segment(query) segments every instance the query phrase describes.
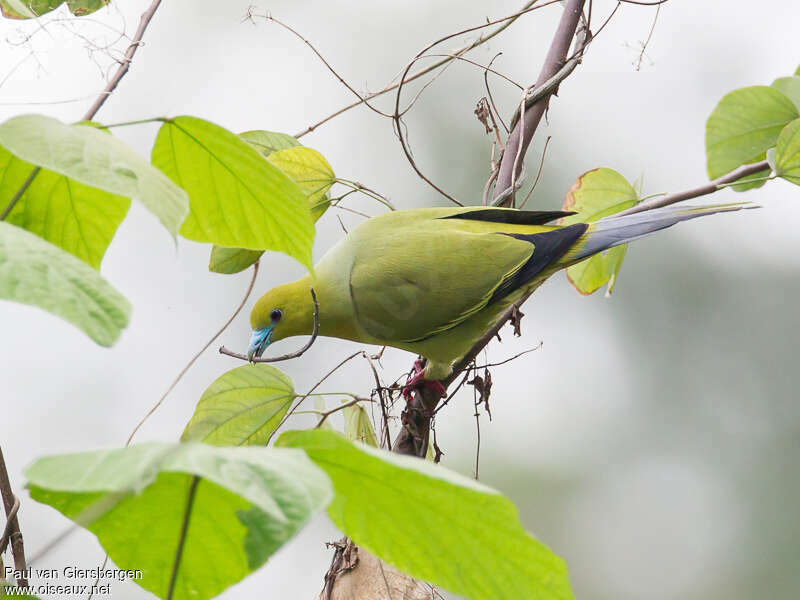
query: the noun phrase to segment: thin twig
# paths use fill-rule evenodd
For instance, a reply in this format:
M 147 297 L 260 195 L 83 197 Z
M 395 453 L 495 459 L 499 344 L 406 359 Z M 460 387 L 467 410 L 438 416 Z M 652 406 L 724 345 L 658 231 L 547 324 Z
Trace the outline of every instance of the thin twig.
M 125 53 L 115 74 L 83 117 L 82 121 L 91 121 L 128 71 L 132 60 L 138 48 L 142 43 L 142 38 L 155 12 L 162 0 L 155 0 L 141 16 L 139 25 Z M 4 220 L 41 170 L 41 167 L 37 166 L 31 172 L 20 188 L 16 192 L 9 203 L 0 215 L 0 221 Z
M 187 363 L 167 389 L 158 400 L 137 424 L 129 436 L 125 445 L 128 446 L 137 432 L 152 414 L 162 405 L 166 398 L 176 386 L 187 372 L 197 360 L 227 328 L 242 310 L 252 291 L 259 269 L 259 261 L 256 261 L 253 266 L 253 273 L 245 294 L 242 300 L 233 313 L 223 325 L 193 357 Z
M 6 524 L 1 537 L 0 538 L 0 556 L 4 553 L 6 549 L 13 530 L 14 529 L 12 523 L 16 516 L 20 506 L 20 501 L 14 494 L 13 499 L 13 505 L 10 512 L 6 516 Z
M 312 333 L 310 339 L 300 350 L 290 353 L 275 357 L 253 357 L 251 358 L 246 355 L 234 352 L 229 350 L 223 346 L 219 348 L 220 353 L 254 363 L 270 363 L 283 361 L 299 357 L 307 351 L 314 343 L 318 335 L 319 327 L 319 306 L 313 286 L 310 291 L 314 305 L 314 311 L 313 315 L 314 321 Z
M 487 34 L 453 52 L 454 56 L 461 56 L 491 39 L 512 25 L 518 18 L 534 9 L 537 0 L 533 0 L 526 3 L 521 10 L 510 16 L 493 23 L 503 22 L 503 24 Z M 294 135 L 295 139 L 302 137 L 334 118 L 368 101 L 398 88 L 402 84 L 398 82 L 387 86 L 376 92 L 365 94 L 362 100 L 356 101 L 339 109 L 326 117 Z M 445 58 L 406 77 L 405 82 L 411 82 L 451 62 L 452 58 Z
M 520 204 L 519 209 L 523 208 L 531 196 L 535 189 L 537 185 L 541 175 L 546 156 L 547 149 L 550 141 L 551 141 L 551 136 L 547 136 L 542 154 L 542 156 L 537 173 L 536 177 L 533 183 L 531 188 L 526 195 L 522 203 Z
M 428 45 L 411 60 L 403 71 L 395 96 L 395 108 L 392 116 L 394 129 L 408 162 L 419 177 L 435 190 L 450 201 L 459 206 L 464 204 L 444 190 L 423 173 L 414 160 L 410 147 L 403 132 L 403 123 L 401 118 L 404 112 L 400 107 L 403 87 L 407 81 L 408 73 L 415 63 L 431 49 L 437 45 L 453 37 L 489 26 L 506 19 L 501 19 L 497 21 L 492 21 L 447 35 Z M 529 7 L 526 11 L 542 8 L 554 2 L 546 2 L 540 5 Z
M 493 122 L 495 129 L 495 134 L 498 143 L 498 147 L 502 148 L 503 146 L 502 142 L 499 138 L 499 134 L 494 117 L 495 113 L 496 114 L 507 135 L 509 129 L 503 120 L 496 106 L 488 80 L 489 69 L 487 68 L 484 72 L 484 79 L 485 87 L 491 108 L 490 112 L 490 116 Z M 491 60 L 488 65 L 490 67 L 498 57 L 503 54 L 499 51 Z
M 666 195 L 648 202 L 643 202 L 629 209 L 616 213 L 615 217 L 642 212 L 674 204 L 686 200 L 710 194 L 743 178 L 771 168 L 767 160 L 742 166 L 721 177 L 710 182 L 689 190 Z
M 391 440 L 388 422 L 388 413 L 384 395 L 384 388 L 372 359 L 365 351 L 362 351 L 362 355 L 368 363 L 370 367 L 374 377 L 376 385 L 376 392 L 378 395 L 380 404 L 382 420 L 382 436 L 380 447 L 391 448 Z
M 42 168 L 37 165 L 30 173 L 19 189 L 13 195 L 8 204 L 0 214 L 0 221 L 5 220 L 19 200 L 30 186 Z
M 375 402 L 370 398 L 356 397 L 350 401 L 340 405 L 330 410 L 322 412 L 320 421 L 315 425 L 315 429 L 320 428 L 330 415 L 334 414 L 344 409 L 355 405 L 361 402 Z
M 21 573 L 20 577 L 16 578 L 18 586 L 27 587 L 28 581 L 24 574 L 26 570 L 26 563 L 23 538 L 20 529 L 17 514 L 19 507 L 19 501 L 13 493 L 9 476 L 1 448 L 0 446 L 0 494 L 3 502 L 7 520 L 7 524 L 4 530 L 4 539 L 7 531 L 10 540 L 15 567 L 15 570 Z
M 312 386 L 312 387 L 307 393 L 300 397 L 297 403 L 287 411 L 283 418 L 275 429 L 270 434 L 265 444 L 268 445 L 274 435 L 297 410 L 304 400 L 310 396 L 325 380 L 336 372 L 340 368 L 348 362 L 362 353 L 362 351 L 357 351 L 352 354 L 341 361 Z
M 478 395 L 477 385 L 473 389 L 473 399 L 474 415 L 476 422 L 476 445 L 475 468 L 475 479 L 479 481 L 479 471 L 480 453 L 481 441 L 480 418 L 479 408 L 480 402 Z
M 119 67 L 112 78 L 83 117 L 82 121 L 88 121 L 94 118 L 96 114 L 111 94 L 128 71 L 133 58 L 142 42 L 143 36 L 153 16 L 161 3 L 161 0 L 154 0 L 141 16 L 138 27 L 129 46 L 120 62 Z
M 657 23 L 661 8 L 661 4 L 658 4 L 656 10 L 647 38 L 642 45 L 635 67 L 638 72 L 641 68 L 642 64 L 646 50 L 651 40 Z

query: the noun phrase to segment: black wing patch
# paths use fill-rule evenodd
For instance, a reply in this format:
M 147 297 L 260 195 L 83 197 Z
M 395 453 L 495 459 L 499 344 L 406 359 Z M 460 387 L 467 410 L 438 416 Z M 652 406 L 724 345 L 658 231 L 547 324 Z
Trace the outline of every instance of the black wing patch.
M 500 285 L 493 294 L 489 302 L 489 304 L 506 296 L 533 279 L 545 269 L 562 257 L 587 230 L 588 224 L 579 223 L 546 232 L 534 234 L 504 234 L 533 244 L 534 251 L 531 257 L 514 276 Z
M 497 208 L 487 208 L 485 209 L 468 211 L 440 218 L 473 220 L 520 225 L 543 225 L 557 219 L 575 214 L 574 212 L 558 211 L 531 211 L 513 210 Z

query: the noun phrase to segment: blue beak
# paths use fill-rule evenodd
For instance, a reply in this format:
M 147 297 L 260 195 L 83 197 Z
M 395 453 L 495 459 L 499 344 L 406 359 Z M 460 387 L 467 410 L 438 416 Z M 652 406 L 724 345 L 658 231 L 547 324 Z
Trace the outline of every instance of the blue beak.
M 271 325 L 265 328 L 253 331 L 247 353 L 248 360 L 252 361 L 254 357 L 260 357 L 266 348 L 271 342 L 271 336 L 274 325 Z

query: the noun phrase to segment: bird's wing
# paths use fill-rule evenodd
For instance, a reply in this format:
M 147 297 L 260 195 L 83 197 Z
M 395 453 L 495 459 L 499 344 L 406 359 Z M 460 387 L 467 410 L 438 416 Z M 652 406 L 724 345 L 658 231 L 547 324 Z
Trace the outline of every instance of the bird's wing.
M 423 339 L 455 326 L 486 306 L 500 287 L 515 276 L 531 258 L 535 248 L 528 241 L 497 233 L 478 233 L 461 231 L 456 228 L 438 226 L 433 230 L 423 227 L 416 231 L 406 227 L 372 240 L 358 249 L 350 274 L 350 291 L 357 321 L 367 332 L 378 340 L 411 342 Z

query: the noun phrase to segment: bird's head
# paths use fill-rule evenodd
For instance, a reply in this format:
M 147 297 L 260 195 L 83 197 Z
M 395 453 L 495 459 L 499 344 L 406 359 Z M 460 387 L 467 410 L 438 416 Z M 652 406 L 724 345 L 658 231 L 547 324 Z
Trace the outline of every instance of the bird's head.
M 313 330 L 313 319 L 314 306 L 310 295 L 308 282 L 301 280 L 295 282 L 277 286 L 263 295 L 256 303 L 251 311 L 250 322 L 253 331 L 247 353 L 248 358 L 260 357 L 269 344 L 284 338 L 296 335 L 311 334 Z

